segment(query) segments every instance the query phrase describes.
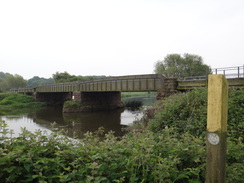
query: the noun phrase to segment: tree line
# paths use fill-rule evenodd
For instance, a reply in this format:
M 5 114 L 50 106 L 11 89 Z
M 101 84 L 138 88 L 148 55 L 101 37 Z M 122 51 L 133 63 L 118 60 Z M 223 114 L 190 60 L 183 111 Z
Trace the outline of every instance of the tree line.
M 97 78 L 106 77 L 104 76 L 79 76 L 71 75 L 67 72 L 57 72 L 54 74 L 53 74 L 52 78 L 46 78 L 35 76 L 33 78 L 26 80 L 21 76 L 17 74 L 14 75 L 9 73 L 0 72 L 0 91 L 6 91 L 13 88 L 23 88 L 27 87 L 31 88 L 35 87 L 39 85 L 49 84 L 56 83 L 70 82 L 79 81 L 89 80 Z
M 157 61 L 154 66 L 154 72 L 158 74 L 163 74 L 168 77 L 173 77 L 182 78 L 190 76 L 205 76 L 212 73 L 212 68 L 204 63 L 202 57 L 197 55 L 185 53 L 184 55 L 178 54 L 169 54 L 162 60 Z M 82 81 L 105 77 L 107 76 L 78 76 L 72 75 L 65 71 L 66 72 L 57 72 L 51 76 L 53 78 L 46 78 L 35 76 L 33 78 L 26 80 L 21 76 L 17 74 L 14 75 L 9 73 L 0 72 L 0 91 L 4 91 L 8 90 L 12 88 L 35 87 L 39 85 L 55 83 Z

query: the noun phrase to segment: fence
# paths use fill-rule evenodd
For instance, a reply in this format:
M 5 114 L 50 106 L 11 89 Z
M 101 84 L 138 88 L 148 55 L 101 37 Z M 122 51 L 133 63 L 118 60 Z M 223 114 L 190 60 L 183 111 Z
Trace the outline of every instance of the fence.
M 229 67 L 220 68 L 216 68 L 212 69 L 212 74 L 222 74 L 227 78 L 244 78 L 244 64 L 243 66 Z M 188 81 L 195 80 L 205 80 L 209 77 L 206 75 L 202 76 L 194 76 L 186 77 L 183 79 L 179 79 L 182 80 Z
M 244 78 L 244 64 L 243 66 L 231 67 L 219 68 L 213 69 L 213 74 L 222 74 L 227 78 Z

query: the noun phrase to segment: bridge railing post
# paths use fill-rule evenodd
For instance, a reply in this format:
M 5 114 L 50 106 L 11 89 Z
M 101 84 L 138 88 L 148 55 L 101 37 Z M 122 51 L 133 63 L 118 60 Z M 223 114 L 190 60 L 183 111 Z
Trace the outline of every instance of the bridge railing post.
M 240 75 L 240 68 L 238 66 L 237 70 L 238 68 L 238 79 Z

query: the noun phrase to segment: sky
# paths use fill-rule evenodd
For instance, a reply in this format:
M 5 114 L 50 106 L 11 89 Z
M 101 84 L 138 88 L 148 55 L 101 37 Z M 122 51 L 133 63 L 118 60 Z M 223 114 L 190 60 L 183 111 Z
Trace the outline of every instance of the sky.
M 154 73 L 154 66 L 157 61 L 162 60 L 169 54 L 182 54 L 187 53 L 201 56 L 205 64 L 213 68 L 243 66 L 244 62 L 244 0 L 238 0 L 20 0 L 0 0 L 0 72 L 22 75 L 24 79 L 29 79 L 35 76 L 49 78 L 57 72 L 67 72 L 72 75 L 94 75 L 117 76 Z

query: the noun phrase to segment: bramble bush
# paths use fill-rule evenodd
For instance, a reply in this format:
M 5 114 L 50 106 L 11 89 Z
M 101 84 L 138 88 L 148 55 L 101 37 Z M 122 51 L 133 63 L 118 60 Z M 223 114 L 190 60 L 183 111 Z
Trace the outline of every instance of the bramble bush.
M 142 133 L 131 133 L 123 137 L 119 140 L 110 132 L 101 140 L 100 136 L 88 132 L 83 139 L 75 141 L 62 135 L 54 133 L 48 136 L 39 131 L 33 133 L 23 130 L 22 134 L 17 138 L 7 139 L 1 142 L 0 161 L 0 181 L 3 182 L 97 182 L 189 182 L 189 180 L 200 182 L 205 177 L 199 173 L 204 171 L 204 166 L 205 153 L 203 141 L 196 138 L 191 135 L 185 135 L 182 139 L 178 139 L 175 134 L 173 129 L 164 129 L 163 133 L 155 135 L 153 132 L 149 131 Z
M 187 132 L 195 136 L 205 136 L 206 131 L 207 111 L 207 88 L 201 89 L 196 89 L 190 92 L 184 93 L 180 93 L 173 95 L 169 97 L 165 100 L 159 101 L 155 107 L 156 109 L 156 113 L 150 121 L 147 127 L 154 132 L 158 132 L 162 129 L 166 127 L 172 127 L 176 129 L 179 135 L 183 133 Z M 244 90 L 229 89 L 228 106 L 228 136 L 231 138 L 236 138 L 243 137 L 244 133 Z
M 150 114 L 152 120 L 146 121 L 148 124 L 147 128 L 155 133 L 161 133 L 161 130 L 167 127 L 174 128 L 179 138 L 186 133 L 188 133 L 198 138 L 205 139 L 206 135 L 207 109 L 207 88 L 197 89 L 190 92 L 184 93 L 179 93 L 171 96 L 165 100 L 160 101 L 155 107 L 152 114 Z M 243 155 L 244 147 L 244 102 L 244 90 L 229 89 L 228 105 L 228 120 L 227 124 L 228 128 L 227 133 L 228 138 L 227 141 L 227 180 L 230 182 L 244 182 L 244 171 L 242 167 L 244 166 L 244 153 Z

